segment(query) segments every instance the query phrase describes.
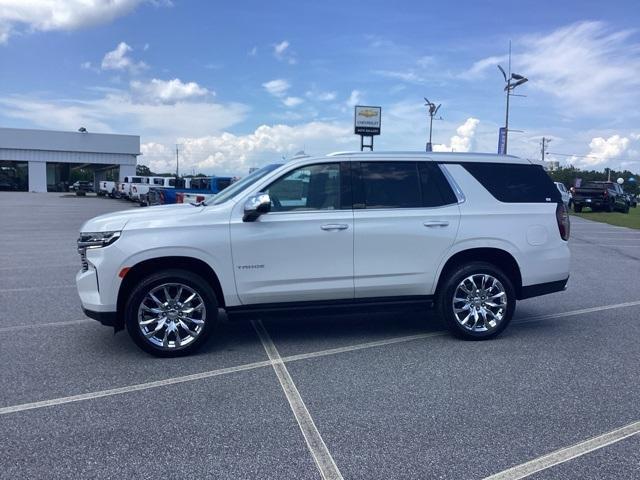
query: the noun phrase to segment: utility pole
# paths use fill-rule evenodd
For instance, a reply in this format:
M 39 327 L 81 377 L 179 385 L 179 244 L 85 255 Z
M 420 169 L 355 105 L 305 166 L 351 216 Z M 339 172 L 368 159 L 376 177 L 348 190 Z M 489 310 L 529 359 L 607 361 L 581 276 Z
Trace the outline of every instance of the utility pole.
M 544 137 L 542 137 L 541 144 L 541 159 L 543 163 L 545 160 L 546 149 L 551 141 L 552 139 Z
M 179 144 L 176 144 L 176 178 L 179 178 Z

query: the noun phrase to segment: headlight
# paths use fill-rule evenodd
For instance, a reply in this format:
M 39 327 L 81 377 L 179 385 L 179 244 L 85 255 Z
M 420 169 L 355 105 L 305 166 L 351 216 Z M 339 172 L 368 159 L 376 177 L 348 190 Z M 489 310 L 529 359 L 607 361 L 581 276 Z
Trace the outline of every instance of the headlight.
M 120 237 L 121 231 L 110 231 L 106 232 L 89 232 L 81 233 L 78 242 L 78 250 L 84 249 L 99 248 L 107 246 L 115 242 Z

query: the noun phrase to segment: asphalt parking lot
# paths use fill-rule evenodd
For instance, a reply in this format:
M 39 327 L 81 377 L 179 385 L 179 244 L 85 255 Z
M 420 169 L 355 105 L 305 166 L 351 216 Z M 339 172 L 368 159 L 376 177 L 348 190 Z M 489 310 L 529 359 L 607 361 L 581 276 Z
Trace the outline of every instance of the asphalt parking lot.
M 100 213 L 135 207 L 123 201 L 57 194 L 0 193 L 0 360 L 2 368 L 0 395 L 0 478 L 212 478 L 479 479 L 488 477 L 508 479 L 632 479 L 640 476 L 640 232 L 572 217 L 572 271 L 568 291 L 520 302 L 513 323 L 498 340 L 466 343 L 448 336 L 436 316 L 410 310 L 375 314 L 307 318 L 259 319 L 246 323 L 221 323 L 214 338 L 194 357 L 158 360 L 140 351 L 123 333 L 114 336 L 112 330 L 82 316 L 73 280 L 80 263 L 75 247 L 78 229 L 85 220 Z

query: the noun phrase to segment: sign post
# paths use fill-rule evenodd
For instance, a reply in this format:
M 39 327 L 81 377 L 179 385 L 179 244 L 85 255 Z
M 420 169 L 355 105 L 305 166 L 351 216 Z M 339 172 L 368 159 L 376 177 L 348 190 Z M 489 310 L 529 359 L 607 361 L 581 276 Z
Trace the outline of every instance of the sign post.
M 381 129 L 381 107 L 377 106 L 364 106 L 356 105 L 354 113 L 354 133 L 361 136 L 360 149 L 362 152 L 364 148 L 368 148 L 373 152 L 373 137 L 376 135 L 380 135 Z M 369 144 L 364 144 L 364 137 L 370 138 Z

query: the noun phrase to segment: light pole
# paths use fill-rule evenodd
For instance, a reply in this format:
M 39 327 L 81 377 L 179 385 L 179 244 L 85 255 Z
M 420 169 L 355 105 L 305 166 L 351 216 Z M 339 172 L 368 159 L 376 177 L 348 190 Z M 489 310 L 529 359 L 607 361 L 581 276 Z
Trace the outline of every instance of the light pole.
M 521 75 L 515 73 L 511 73 L 511 52 L 509 52 L 509 73 L 508 75 L 500 65 L 497 66 L 504 78 L 506 84 L 504 90 L 506 93 L 506 109 L 504 133 L 504 144 L 502 153 L 507 154 L 507 150 L 509 126 L 509 104 L 510 96 L 515 95 L 511 92 L 517 87 L 527 82 L 527 78 Z
M 426 151 L 429 152 L 433 151 L 432 148 L 432 126 L 434 117 L 437 113 L 441 106 L 441 104 L 436 105 L 428 100 L 425 96 L 424 98 L 425 104 L 428 108 L 428 114 L 430 118 L 429 127 L 429 139 L 426 145 Z

